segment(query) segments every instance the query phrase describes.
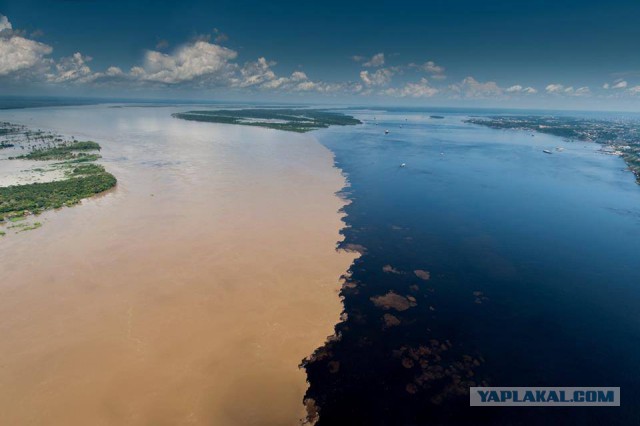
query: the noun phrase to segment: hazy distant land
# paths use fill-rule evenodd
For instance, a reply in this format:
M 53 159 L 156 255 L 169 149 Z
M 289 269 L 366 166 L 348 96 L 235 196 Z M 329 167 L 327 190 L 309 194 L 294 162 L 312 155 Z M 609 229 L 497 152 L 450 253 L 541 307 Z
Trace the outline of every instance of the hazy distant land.
M 581 141 L 594 142 L 604 145 L 603 152 L 608 154 L 621 156 L 635 175 L 637 183 L 640 184 L 640 124 L 636 121 L 589 119 L 569 117 L 529 116 L 493 116 L 488 118 L 472 118 L 465 121 L 469 123 L 482 125 L 497 129 L 510 129 L 534 131 L 562 137 L 570 141 L 577 140 Z

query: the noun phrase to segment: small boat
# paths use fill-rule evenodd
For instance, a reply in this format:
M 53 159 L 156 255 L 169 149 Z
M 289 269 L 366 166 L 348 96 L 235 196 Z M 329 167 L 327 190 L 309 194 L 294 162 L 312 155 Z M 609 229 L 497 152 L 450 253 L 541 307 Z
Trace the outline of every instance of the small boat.
M 548 150 L 547 151 L 546 149 L 542 151 L 547 154 L 552 154 L 552 151 Z
M 389 132 L 389 130 L 385 130 L 385 132 L 383 133 L 388 134 Z
M 403 163 L 399 166 L 402 168 L 406 167 L 406 163 Z

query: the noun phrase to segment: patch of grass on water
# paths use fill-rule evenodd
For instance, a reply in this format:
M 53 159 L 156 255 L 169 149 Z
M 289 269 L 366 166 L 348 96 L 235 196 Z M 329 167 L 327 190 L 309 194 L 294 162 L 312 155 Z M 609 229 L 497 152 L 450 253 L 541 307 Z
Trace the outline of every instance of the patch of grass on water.
M 29 223 L 15 223 L 17 224 L 10 225 L 6 228 L 8 229 L 23 228 L 29 225 L 27 224 Z
M 15 232 L 17 233 L 32 230 L 39 228 L 42 226 L 42 222 L 35 222 L 31 224 L 29 223 L 18 223 L 7 227 L 7 229 L 19 229 Z
M 34 223 L 28 226 L 23 227 L 21 230 L 17 231 L 18 233 L 37 229 L 41 227 L 43 223 L 37 222 Z
M 97 160 L 101 158 L 102 157 L 98 154 L 94 154 L 80 153 L 76 155 L 76 156 L 69 160 L 61 164 L 83 163 L 92 162 Z
M 67 169 L 66 174 L 69 176 L 75 177 L 91 175 L 98 174 L 105 172 L 104 167 L 100 165 L 92 163 L 86 164 L 80 164 L 72 168 Z M 64 164 L 71 164 L 76 163 L 72 161 Z
M 45 160 L 65 160 L 86 159 L 83 161 L 93 161 L 98 158 L 101 158 L 96 154 L 90 154 L 81 151 L 99 151 L 101 148 L 98 143 L 91 141 L 76 141 L 74 142 L 68 142 L 52 147 L 39 148 L 32 151 L 27 154 L 16 157 L 11 157 L 11 159 L 23 159 L 44 161 Z

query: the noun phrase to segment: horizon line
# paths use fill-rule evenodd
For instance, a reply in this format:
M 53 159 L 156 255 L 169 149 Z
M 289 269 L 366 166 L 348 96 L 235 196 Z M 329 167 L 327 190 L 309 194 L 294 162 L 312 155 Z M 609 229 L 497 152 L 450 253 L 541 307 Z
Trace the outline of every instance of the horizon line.
M 640 114 L 640 111 L 622 110 L 585 109 L 567 108 L 558 107 L 552 108 L 509 106 L 467 106 L 421 105 L 393 104 L 382 104 L 378 103 L 364 104 L 341 102 L 287 102 L 283 101 L 245 100 L 177 98 L 153 97 L 134 98 L 122 97 L 88 96 L 31 95 L 0 95 L 0 100 L 4 99 L 57 100 L 84 101 L 84 105 L 89 104 L 93 105 L 115 103 L 154 103 L 195 104 L 233 104 L 299 106 L 311 107 L 316 106 L 330 106 L 342 108 L 360 109 L 374 109 L 397 108 L 414 109 L 418 108 L 425 109 L 455 110 L 462 111 L 485 110 L 526 111 L 562 112 L 574 112 L 629 113 Z M 0 106 L 0 110 L 46 107 L 51 105 L 17 106 Z M 62 106 L 75 106 L 80 104 L 70 103 Z

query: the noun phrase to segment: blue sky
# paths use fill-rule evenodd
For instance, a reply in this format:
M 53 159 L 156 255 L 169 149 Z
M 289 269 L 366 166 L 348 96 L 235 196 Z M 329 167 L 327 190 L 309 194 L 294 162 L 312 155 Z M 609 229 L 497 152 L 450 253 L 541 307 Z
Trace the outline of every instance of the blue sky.
M 640 106 L 639 1 L 487 1 L 438 0 L 380 2 L 336 1 L 309 2 L 291 1 L 183 1 L 179 2 L 75 0 L 43 1 L 27 0 L 0 0 L 0 94 L 46 94 L 330 102 L 393 104 L 612 108 L 634 109 Z

